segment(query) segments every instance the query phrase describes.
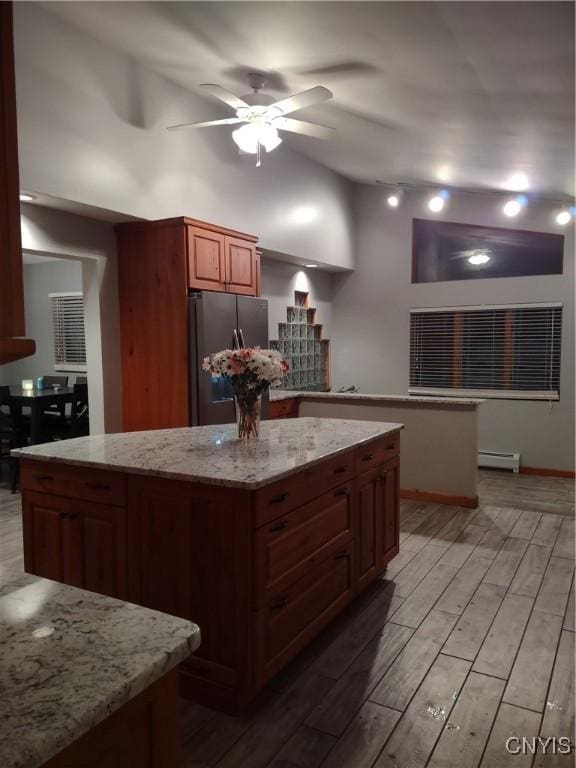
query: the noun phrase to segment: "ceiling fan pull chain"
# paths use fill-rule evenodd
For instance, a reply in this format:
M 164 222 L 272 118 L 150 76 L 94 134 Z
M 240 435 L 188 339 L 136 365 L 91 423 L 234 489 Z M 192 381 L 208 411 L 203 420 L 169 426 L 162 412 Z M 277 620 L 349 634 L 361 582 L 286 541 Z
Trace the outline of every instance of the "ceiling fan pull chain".
M 261 144 L 259 140 L 257 143 L 257 160 L 256 167 L 260 167 L 262 163 L 261 160 Z

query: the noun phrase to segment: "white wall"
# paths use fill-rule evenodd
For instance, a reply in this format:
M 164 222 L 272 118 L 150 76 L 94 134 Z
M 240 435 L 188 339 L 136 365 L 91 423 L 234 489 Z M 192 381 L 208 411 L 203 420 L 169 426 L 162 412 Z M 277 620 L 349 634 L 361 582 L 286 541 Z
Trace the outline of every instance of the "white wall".
M 261 264 L 261 295 L 268 300 L 269 316 L 269 339 L 278 339 L 278 323 L 286 323 L 286 307 L 294 305 L 294 291 L 303 291 L 309 293 L 309 306 L 317 309 L 316 322 L 323 325 L 323 338 L 330 338 L 332 323 L 332 274 L 318 269 L 304 269 L 300 266 L 263 257 Z
M 561 400 L 556 403 L 521 401 L 490 400 L 480 407 L 479 444 L 485 450 L 520 450 L 524 465 L 569 470 L 574 468 L 574 234 L 571 228 L 566 232 L 564 275 L 446 282 L 415 285 L 411 284 L 412 218 L 431 218 L 425 206 L 426 198 L 416 193 L 409 194 L 400 209 L 392 210 L 385 205 L 385 189 L 363 185 L 357 187 L 355 196 L 357 229 L 356 272 L 334 276 L 333 333 L 333 389 L 346 384 L 357 383 L 363 392 L 407 394 L 409 380 L 409 307 L 453 306 L 466 304 L 563 301 L 564 307 L 561 380 Z M 454 195 L 442 216 L 444 220 L 485 225 L 507 226 L 500 212 L 502 201 L 497 197 L 462 194 Z M 539 231 L 559 231 L 554 225 L 550 205 L 533 205 L 511 226 Z
M 16 3 L 14 11 L 21 187 L 149 219 L 187 215 L 257 234 L 263 247 L 344 268 L 353 267 L 351 185 L 335 173 L 290 150 L 286 143 L 265 159 L 263 166 L 257 170 L 253 156 L 239 156 L 227 128 L 167 133 L 166 126 L 180 122 L 223 117 L 222 107 L 210 100 L 199 98 L 73 28 L 36 3 Z M 306 207 L 305 222 L 297 213 Z
M 55 292 L 82 292 L 82 268 L 80 263 L 67 260 L 50 260 L 46 259 L 42 262 L 25 264 L 23 268 L 24 280 L 25 313 L 27 337 L 34 339 L 36 343 L 36 354 L 0 367 L 0 384 L 19 384 L 22 379 L 34 379 L 41 375 L 68 375 L 70 384 L 75 381 L 75 374 L 56 371 L 54 367 L 54 344 L 52 310 L 49 294 Z
M 22 245 L 24 250 L 37 255 L 42 254 L 80 262 L 82 269 L 82 288 L 84 292 L 91 432 L 96 433 L 120 431 L 122 422 L 121 405 L 121 366 L 116 253 L 114 233 L 111 225 L 80 216 L 25 203 L 21 208 Z

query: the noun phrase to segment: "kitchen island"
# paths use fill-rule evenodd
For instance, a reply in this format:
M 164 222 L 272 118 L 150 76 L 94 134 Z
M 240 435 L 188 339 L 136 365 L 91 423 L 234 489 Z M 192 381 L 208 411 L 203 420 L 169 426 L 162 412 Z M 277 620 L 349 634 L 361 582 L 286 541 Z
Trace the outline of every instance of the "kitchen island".
M 200 636 L 198 627 L 191 622 L 48 580 L 23 575 L 0 588 L 0 629 L 2 650 L 0 656 L 0 765 L 4 768 L 71 768 L 77 766 L 139 765 L 154 768 L 180 765 L 179 755 L 181 738 L 177 725 L 177 665 L 198 647 Z
M 18 450 L 22 471 L 25 570 L 29 572 L 113 596 L 197 622 L 203 633 L 199 651 L 181 665 L 181 693 L 225 711 L 241 711 L 276 673 L 352 601 L 359 592 L 380 575 L 398 551 L 399 424 L 337 419 L 302 418 L 262 423 L 260 440 L 244 443 L 237 440 L 235 424 L 86 437 Z

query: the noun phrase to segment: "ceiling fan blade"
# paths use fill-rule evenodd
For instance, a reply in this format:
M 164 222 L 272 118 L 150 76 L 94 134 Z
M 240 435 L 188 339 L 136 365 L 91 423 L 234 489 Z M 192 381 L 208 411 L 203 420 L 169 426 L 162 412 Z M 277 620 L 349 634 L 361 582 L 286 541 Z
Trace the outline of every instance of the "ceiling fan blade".
M 244 122 L 244 120 L 240 118 L 230 118 L 224 119 L 210 121 L 179 124 L 167 127 L 167 130 L 175 130 L 185 128 L 199 128 L 223 125 L 230 125 Z
M 297 120 L 292 118 L 279 117 L 273 121 L 273 125 L 279 130 L 283 130 L 320 139 L 326 139 L 331 137 L 334 133 L 334 129 L 329 127 L 304 121 Z
M 333 97 L 333 92 L 322 86 L 317 86 L 307 90 L 293 95 L 273 103 L 270 107 L 280 110 L 284 115 L 301 109 L 305 107 L 317 104 L 330 99 Z
M 224 88 L 216 84 L 201 84 L 200 87 L 228 105 L 235 110 L 249 106 L 247 103 L 237 96 Z

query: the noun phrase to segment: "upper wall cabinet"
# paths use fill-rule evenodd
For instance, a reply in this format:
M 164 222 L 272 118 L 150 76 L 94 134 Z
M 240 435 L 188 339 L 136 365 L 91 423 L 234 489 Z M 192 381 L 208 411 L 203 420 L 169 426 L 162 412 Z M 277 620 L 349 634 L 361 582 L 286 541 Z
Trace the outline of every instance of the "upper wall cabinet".
M 232 236 L 219 231 L 205 229 L 201 226 L 187 225 L 188 264 L 189 286 L 191 290 L 212 290 L 253 296 L 258 295 L 258 283 L 257 274 L 258 262 L 256 254 L 255 239 L 247 235 Z
M 36 344 L 31 340 L 22 338 L 25 332 L 23 280 L 20 226 L 19 184 L 13 37 L 12 2 L 0 2 L 0 365 L 34 354 Z

